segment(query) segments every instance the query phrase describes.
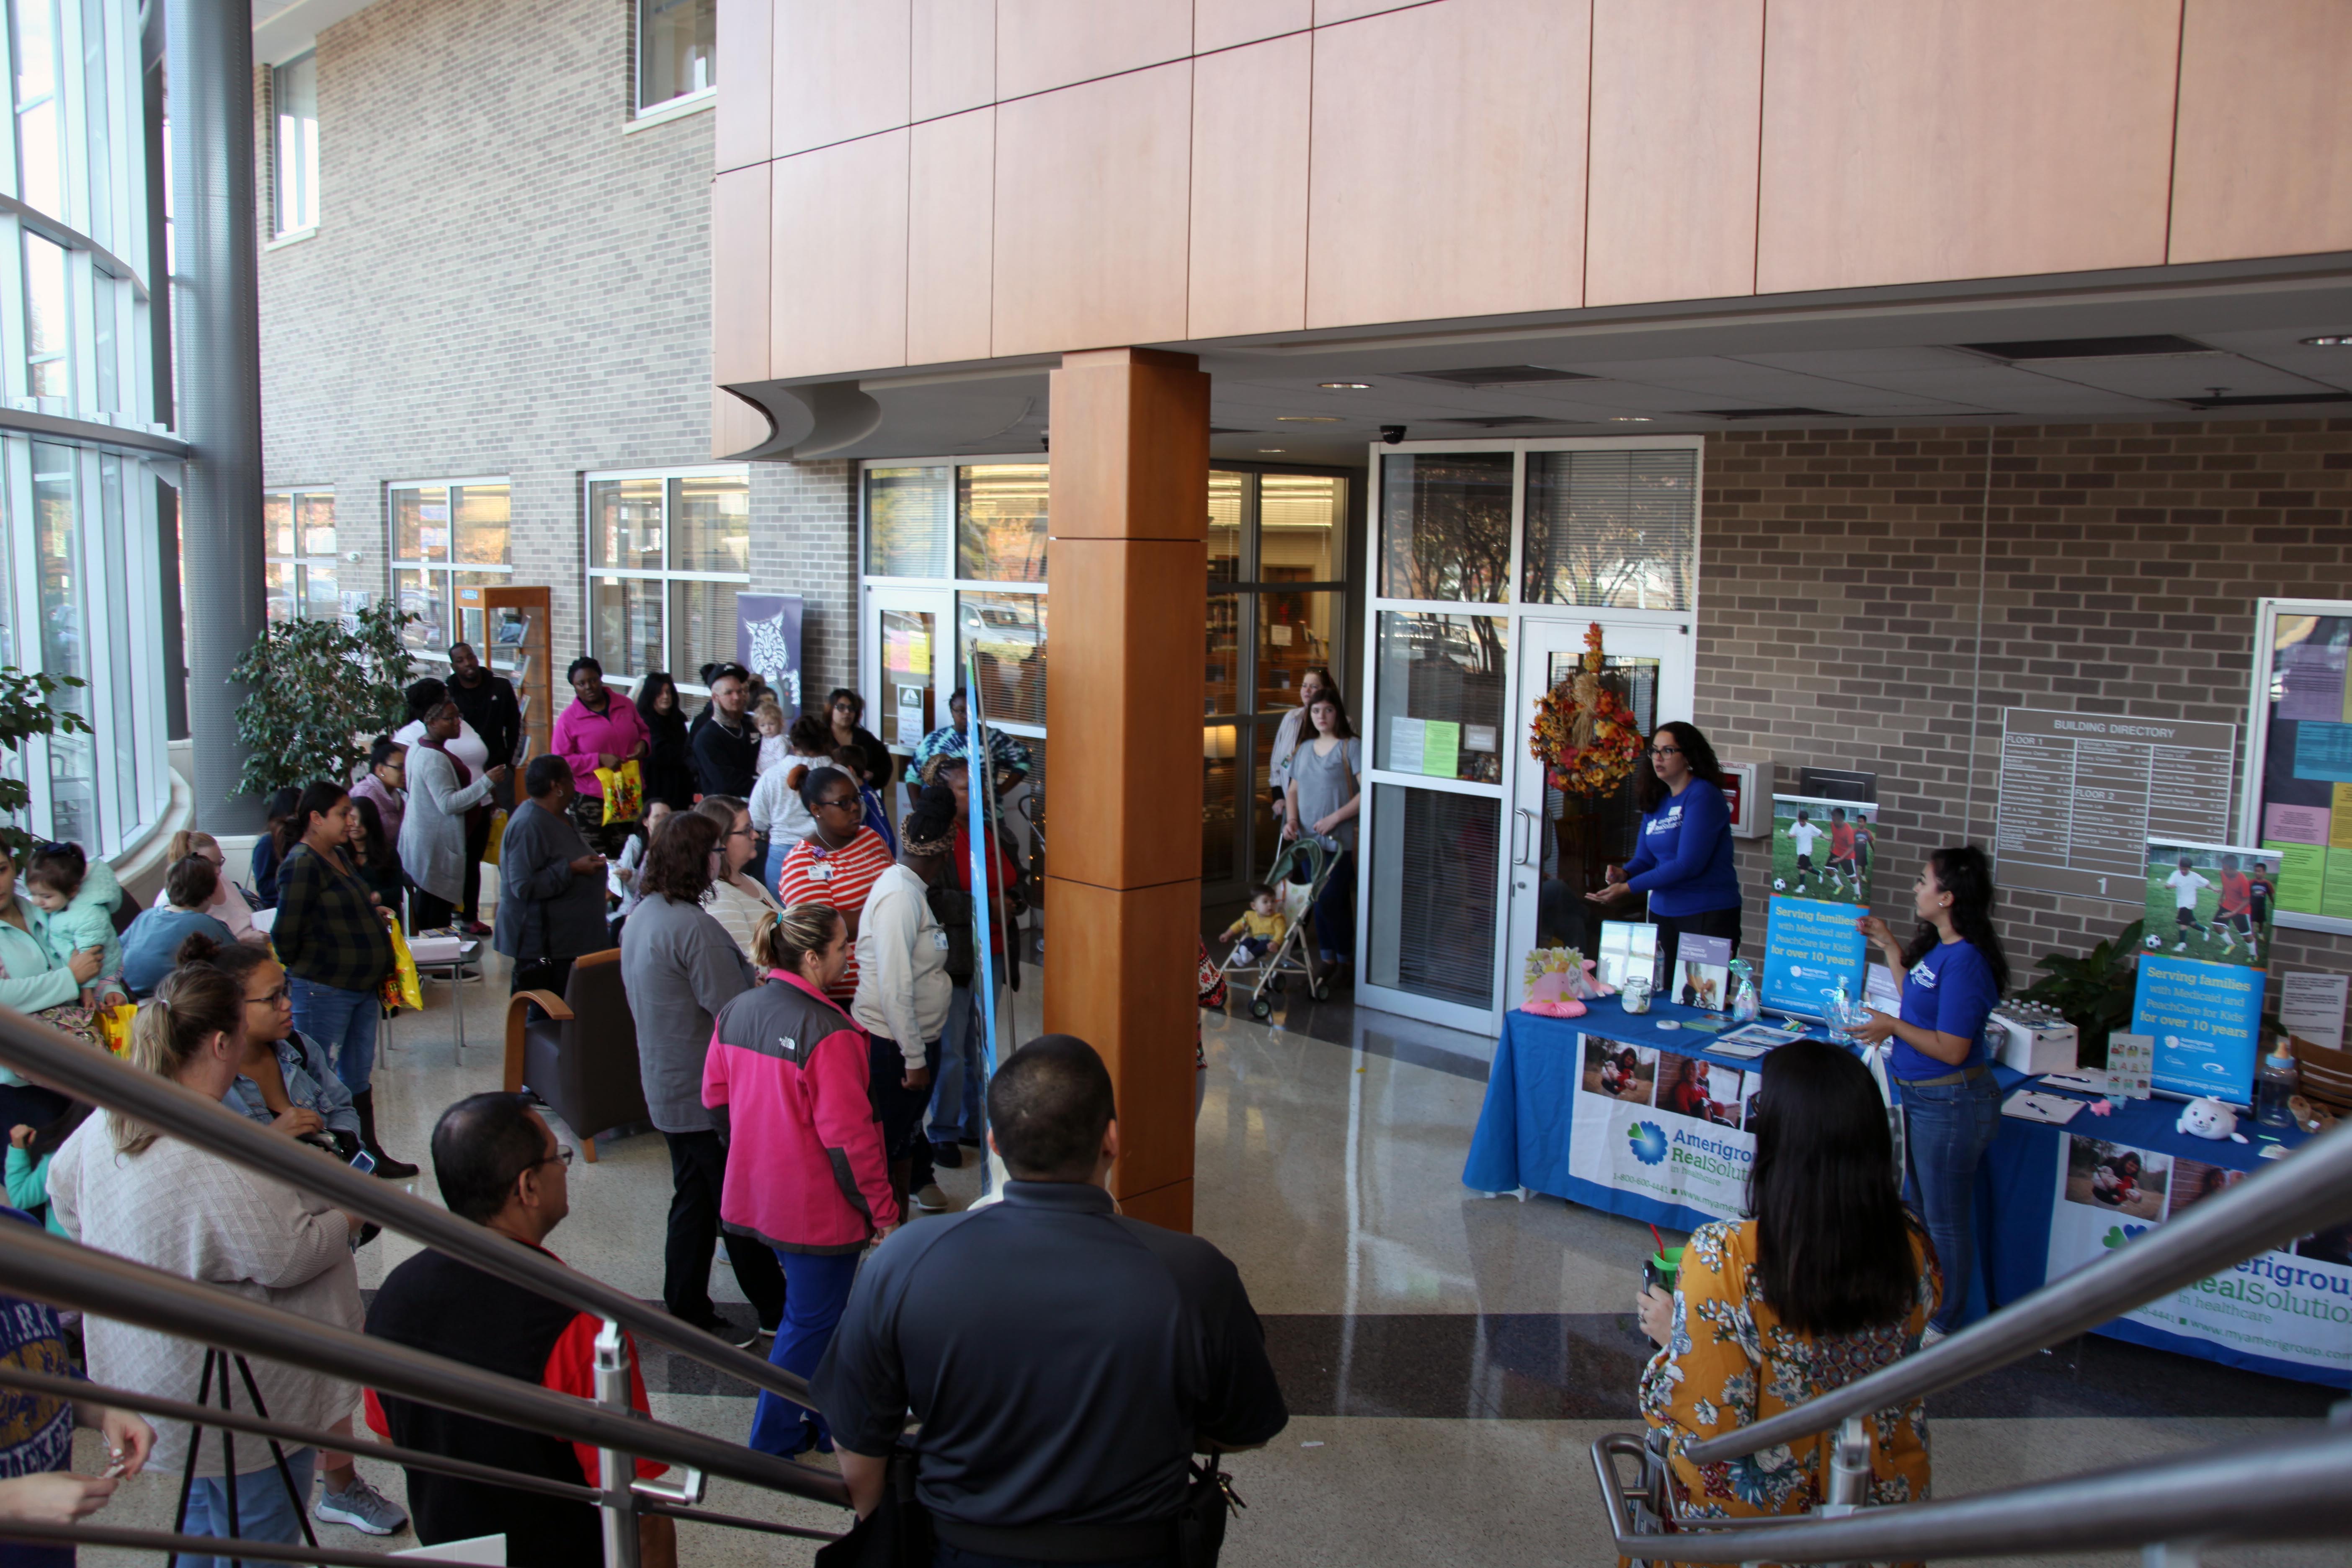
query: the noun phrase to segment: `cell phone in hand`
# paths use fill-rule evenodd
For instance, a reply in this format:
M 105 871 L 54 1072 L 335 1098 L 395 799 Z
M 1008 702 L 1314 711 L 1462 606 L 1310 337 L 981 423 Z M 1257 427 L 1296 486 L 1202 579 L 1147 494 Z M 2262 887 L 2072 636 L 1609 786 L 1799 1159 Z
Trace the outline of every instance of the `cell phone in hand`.
M 369 1174 L 374 1172 L 377 1163 L 373 1156 L 362 1148 L 353 1154 L 349 1162 L 350 1167 L 358 1173 L 363 1174 Z

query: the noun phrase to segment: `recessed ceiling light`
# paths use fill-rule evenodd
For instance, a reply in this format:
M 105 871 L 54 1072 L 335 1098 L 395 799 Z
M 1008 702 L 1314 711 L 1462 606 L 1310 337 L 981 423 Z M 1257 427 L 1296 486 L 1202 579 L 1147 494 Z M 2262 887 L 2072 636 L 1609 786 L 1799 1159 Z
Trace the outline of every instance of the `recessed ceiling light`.
M 1340 422 L 1339 416 L 1276 416 L 1276 422 L 1316 423 L 1334 423 Z
M 2352 347 L 2352 333 L 2343 334 L 2326 334 L 2305 338 L 2300 341 L 2307 346 L 2326 347 Z
M 1333 381 L 1318 384 L 1323 390 L 1371 390 L 1371 384 L 1354 381 Z
M 1610 422 L 1625 423 L 1643 423 L 1652 422 L 1650 416 L 1612 416 Z
M 1286 449 L 1281 448 L 1258 448 L 1260 455 L 1278 455 L 1284 453 Z

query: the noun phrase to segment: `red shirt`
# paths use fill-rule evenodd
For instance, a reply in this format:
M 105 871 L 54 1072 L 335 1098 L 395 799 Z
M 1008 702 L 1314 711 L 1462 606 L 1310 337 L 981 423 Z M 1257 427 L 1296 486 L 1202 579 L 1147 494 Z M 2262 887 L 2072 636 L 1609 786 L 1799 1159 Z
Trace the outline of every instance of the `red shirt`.
M 959 818 L 953 830 L 951 856 L 959 889 L 971 892 L 971 861 L 969 823 Z M 993 847 L 988 869 L 988 897 L 1003 898 L 1018 878 L 1010 856 L 1004 853 L 1001 841 Z M 987 925 L 992 939 L 991 947 L 1000 982 L 1003 974 L 1003 923 L 982 899 L 975 901 L 974 919 Z
M 1832 825 L 1831 831 L 1832 855 L 1833 858 L 1852 858 L 1854 850 L 1855 835 L 1853 826 L 1850 824 Z
M 2225 871 L 2221 878 L 2221 889 L 2220 905 L 2221 911 L 2228 913 L 2246 912 L 2251 907 L 2252 885 L 2249 879 L 2242 872 Z
M 895 861 L 887 844 L 876 830 L 862 826 L 848 846 L 828 851 L 816 837 L 802 840 L 788 852 L 780 870 L 777 892 L 786 909 L 800 903 L 824 903 L 849 916 L 861 912 L 873 884 Z M 845 1006 L 855 996 L 858 971 L 853 945 L 850 961 L 841 978 L 826 994 Z

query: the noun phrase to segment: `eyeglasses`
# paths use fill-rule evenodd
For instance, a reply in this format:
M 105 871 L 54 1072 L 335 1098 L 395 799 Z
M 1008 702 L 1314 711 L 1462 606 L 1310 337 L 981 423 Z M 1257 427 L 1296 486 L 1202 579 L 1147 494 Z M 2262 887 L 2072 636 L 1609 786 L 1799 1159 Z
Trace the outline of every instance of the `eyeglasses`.
M 572 1163 L 573 1150 L 569 1146 L 558 1144 L 554 1152 L 531 1163 L 518 1173 L 513 1181 L 519 1182 L 521 1175 L 549 1163 L 559 1163 L 568 1169 Z
M 758 836 L 755 830 L 747 826 L 743 827 L 730 830 L 727 837 L 730 838 L 737 837 L 748 837 L 756 838 Z
M 846 809 L 861 807 L 861 801 L 856 796 L 847 796 L 817 801 L 814 805 L 819 809 Z
M 290 984 L 282 984 L 271 992 L 257 996 L 248 995 L 245 999 L 247 1005 L 275 1005 L 287 1000 L 290 994 Z
M 1680 748 L 1673 746 L 1654 746 L 1649 750 L 1652 756 L 1678 755 L 1682 754 Z

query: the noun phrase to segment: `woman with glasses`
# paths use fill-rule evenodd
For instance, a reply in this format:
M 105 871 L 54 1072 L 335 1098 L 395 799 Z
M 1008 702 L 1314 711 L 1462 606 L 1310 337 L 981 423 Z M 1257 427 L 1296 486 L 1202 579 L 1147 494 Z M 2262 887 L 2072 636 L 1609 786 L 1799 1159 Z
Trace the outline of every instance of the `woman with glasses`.
M 1740 944 L 1742 897 L 1734 863 L 1728 805 L 1723 792 L 1724 777 L 1712 746 L 1696 726 L 1679 721 L 1661 724 L 1654 734 L 1646 765 L 1636 773 L 1635 796 L 1642 818 L 1635 852 L 1622 868 L 1610 867 L 1604 888 L 1585 897 L 1604 909 L 1635 893 L 1647 893 L 1665 974 L 1676 973 L 1683 934 L 1728 938 L 1735 957 Z
M 193 855 L 205 859 L 218 875 L 215 891 L 203 910 L 226 926 L 236 940 L 248 941 L 257 937 L 252 917 L 252 908 L 226 873 L 226 856 L 213 835 L 187 828 L 174 833 L 168 845 L 165 859 L 167 867 Z M 170 897 L 168 887 L 159 889 L 150 907 L 161 910 L 169 906 Z
M 719 829 L 720 838 L 709 892 L 703 906 L 726 931 L 748 961 L 752 959 L 754 938 L 763 918 L 782 911 L 774 896 L 744 868 L 754 863 L 761 850 L 760 837 L 752 825 L 747 802 L 732 795 L 709 795 L 693 809 Z
M 854 949 L 867 893 L 896 859 L 881 835 L 864 823 L 864 804 L 857 782 L 839 767 L 813 767 L 801 784 L 802 796 L 815 821 L 814 832 L 791 849 L 783 860 L 776 891 L 784 907 L 823 902 L 843 912 L 854 951 L 845 970 L 827 984 L 827 994 L 846 1008 L 856 997 L 858 966 Z

